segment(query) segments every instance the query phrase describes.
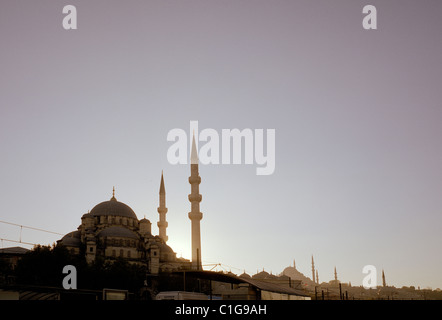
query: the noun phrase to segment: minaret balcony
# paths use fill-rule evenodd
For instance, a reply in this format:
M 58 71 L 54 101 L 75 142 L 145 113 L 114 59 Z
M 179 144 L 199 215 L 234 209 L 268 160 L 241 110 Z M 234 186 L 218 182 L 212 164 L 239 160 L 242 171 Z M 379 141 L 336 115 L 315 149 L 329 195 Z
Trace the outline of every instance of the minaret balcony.
M 190 176 L 189 179 L 189 183 L 192 184 L 196 183 L 199 184 L 201 183 L 201 177 L 199 176 Z
M 192 202 L 201 202 L 202 200 L 202 195 L 198 194 L 189 194 L 188 197 L 189 201 Z
M 166 227 L 168 227 L 168 222 L 166 221 L 159 221 L 158 220 L 157 225 L 159 228 L 164 227 L 168 228 Z
M 168 211 L 168 209 L 164 207 L 158 207 L 157 210 L 159 214 L 166 214 Z
M 188 213 L 189 219 L 194 220 L 201 220 L 202 218 L 202 213 L 200 212 L 190 212 Z

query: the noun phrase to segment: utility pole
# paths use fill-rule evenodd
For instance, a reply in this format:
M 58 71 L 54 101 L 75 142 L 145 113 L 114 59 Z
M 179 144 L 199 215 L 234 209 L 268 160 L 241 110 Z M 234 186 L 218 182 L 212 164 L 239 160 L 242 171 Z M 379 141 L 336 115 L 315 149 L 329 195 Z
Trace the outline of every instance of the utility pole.
M 342 300 L 342 292 L 341 283 L 339 283 L 339 290 L 340 300 Z

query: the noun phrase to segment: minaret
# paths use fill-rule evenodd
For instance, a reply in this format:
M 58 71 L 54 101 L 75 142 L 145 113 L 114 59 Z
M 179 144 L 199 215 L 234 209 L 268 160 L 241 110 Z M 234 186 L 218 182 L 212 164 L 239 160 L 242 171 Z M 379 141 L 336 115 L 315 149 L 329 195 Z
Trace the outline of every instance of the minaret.
M 200 221 L 202 218 L 202 214 L 200 211 L 200 204 L 202 197 L 199 193 L 199 185 L 201 182 L 201 177 L 199 176 L 198 163 L 198 158 L 196 146 L 195 141 L 195 136 L 193 135 L 191 155 L 191 174 L 189 178 L 189 182 L 191 185 L 191 194 L 189 194 L 188 198 L 191 203 L 191 211 L 188 215 L 191 222 L 192 253 L 192 268 L 198 270 L 202 270 L 201 253 L 201 244 L 200 225 Z
M 385 277 L 384 270 L 382 270 L 382 277 L 383 287 L 386 287 L 386 282 Z
M 335 265 L 334 270 L 334 275 L 335 281 L 338 281 L 336 267 Z
M 157 225 L 159 229 L 159 237 L 167 243 L 168 237 L 166 234 L 166 228 L 168 227 L 168 223 L 166 220 L 166 214 L 168 210 L 166 207 L 166 196 L 164 184 L 163 171 L 162 173 L 160 186 L 159 195 L 159 206 L 157 210 L 159 214 L 159 220 L 157 224 Z
M 316 268 L 316 283 L 319 284 L 319 280 L 318 271 Z
M 315 269 L 313 255 L 312 256 L 312 281 L 315 282 L 316 282 L 315 279 Z

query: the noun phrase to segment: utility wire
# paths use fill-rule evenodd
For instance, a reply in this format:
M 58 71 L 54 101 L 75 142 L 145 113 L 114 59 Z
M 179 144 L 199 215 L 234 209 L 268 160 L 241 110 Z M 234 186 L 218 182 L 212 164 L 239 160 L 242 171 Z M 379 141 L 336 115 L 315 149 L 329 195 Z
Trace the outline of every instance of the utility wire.
M 5 241 L 19 243 L 30 245 L 37 245 L 39 244 L 25 242 L 21 241 L 13 240 L 8 239 L 0 238 L 1 241 Z
M 42 229 L 33 227 L 25 226 L 18 224 L 13 223 L 0 220 L 0 223 L 2 223 L 17 226 L 21 228 L 33 229 L 34 230 L 50 233 L 60 235 L 65 235 L 60 233 L 59 233 Z

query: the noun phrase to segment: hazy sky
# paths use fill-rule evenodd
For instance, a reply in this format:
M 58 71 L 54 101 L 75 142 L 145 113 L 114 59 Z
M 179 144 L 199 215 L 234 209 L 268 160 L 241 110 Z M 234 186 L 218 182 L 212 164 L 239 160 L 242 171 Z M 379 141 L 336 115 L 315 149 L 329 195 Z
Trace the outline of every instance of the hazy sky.
M 234 273 L 254 273 L 259 269 L 279 273 L 295 259 L 298 270 L 311 277 L 311 257 L 313 253 L 321 282 L 333 279 L 334 265 L 341 281 L 362 285 L 362 267 L 369 264 L 378 268 L 378 282 L 384 268 L 388 285 L 442 288 L 442 103 L 442 1 L 384 1 L 238 0 L 26 1 L 0 1 L 0 220 L 65 233 L 76 230 L 84 213 L 112 196 L 112 186 L 116 186 L 116 198 L 132 207 L 140 219 L 145 215 L 153 224 L 153 233 L 158 234 L 158 195 L 161 173 L 163 169 L 167 196 L 168 243 L 179 256 L 190 258 L 189 182 L 190 166 L 167 163 L 168 131 L 180 127 L 188 132 L 191 119 L 199 121 L 199 129 L 276 129 L 276 169 L 272 176 L 256 176 L 256 165 L 200 165 L 203 219 L 201 223 L 203 264 L 220 263 L 231 266 Z M 378 30 L 362 29 L 362 7 L 368 3 L 377 6 Z M 22 241 L 45 244 L 55 242 L 60 236 L 23 229 Z M 69 4 L 77 6 L 78 30 L 64 30 L 62 8 Z M 0 224 L 0 238 L 19 240 L 20 228 Z M 3 240 L 3 247 L 18 245 Z

